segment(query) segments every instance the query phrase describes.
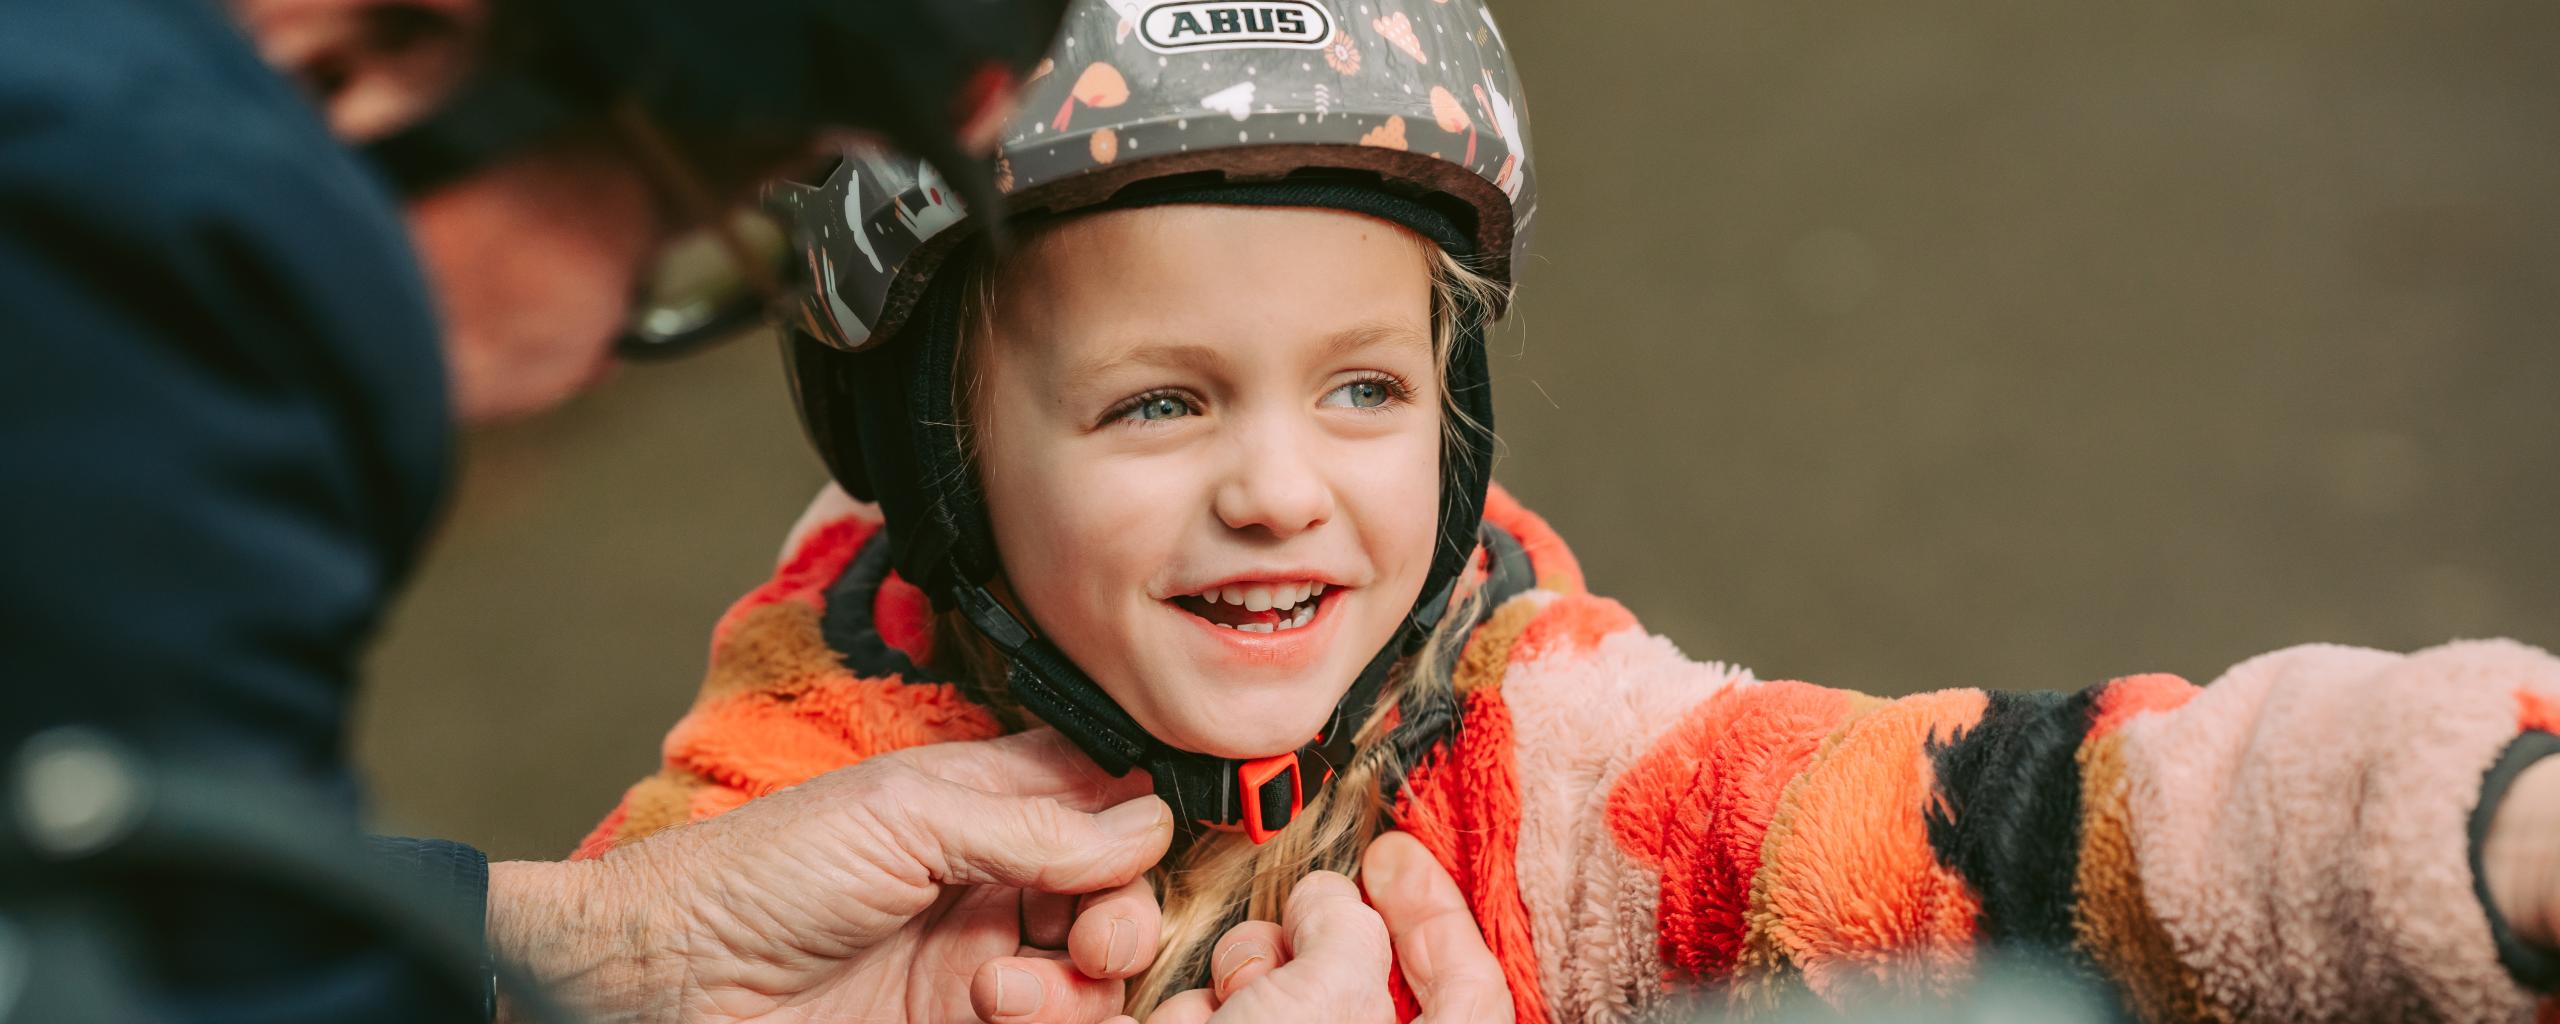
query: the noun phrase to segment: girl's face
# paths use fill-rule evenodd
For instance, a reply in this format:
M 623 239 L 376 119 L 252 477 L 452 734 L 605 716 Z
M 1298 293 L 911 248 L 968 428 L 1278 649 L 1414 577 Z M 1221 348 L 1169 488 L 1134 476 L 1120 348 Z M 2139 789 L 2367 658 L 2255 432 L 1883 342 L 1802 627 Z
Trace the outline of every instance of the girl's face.
M 1315 209 L 1167 206 L 1075 217 L 1032 240 L 996 275 L 989 331 L 972 338 L 978 463 L 1009 588 L 1043 633 L 1155 736 L 1187 749 L 1234 758 L 1274 755 L 1304 744 L 1417 599 L 1435 541 L 1442 419 L 1427 244 L 1399 227 L 1358 215 Z

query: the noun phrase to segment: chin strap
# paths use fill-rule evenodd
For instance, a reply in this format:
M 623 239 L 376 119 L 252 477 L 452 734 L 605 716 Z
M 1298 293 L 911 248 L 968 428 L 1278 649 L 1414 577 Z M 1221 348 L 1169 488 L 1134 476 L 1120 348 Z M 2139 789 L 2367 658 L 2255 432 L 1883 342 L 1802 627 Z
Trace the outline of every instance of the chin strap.
M 1239 760 L 1179 749 L 1154 737 L 1050 643 L 1034 635 L 981 585 L 959 587 L 960 607 L 973 624 L 1005 653 L 1010 664 L 1008 689 L 1024 709 L 1058 729 L 1107 772 L 1120 776 L 1138 767 L 1148 771 L 1157 795 L 1166 800 L 1186 829 L 1241 830 L 1258 844 L 1289 824 L 1317 793 L 1351 763 L 1354 734 L 1371 712 L 1396 661 L 1414 644 L 1410 624 L 1370 661 L 1316 736 L 1297 750 L 1273 756 Z

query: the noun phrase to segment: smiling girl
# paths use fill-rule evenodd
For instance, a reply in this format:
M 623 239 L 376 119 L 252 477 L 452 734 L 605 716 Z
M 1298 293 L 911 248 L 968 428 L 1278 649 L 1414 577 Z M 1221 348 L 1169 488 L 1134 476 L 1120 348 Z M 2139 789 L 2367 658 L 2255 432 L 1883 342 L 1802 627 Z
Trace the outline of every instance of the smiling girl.
M 1226 989 L 1256 933 L 1238 921 L 1272 918 L 1309 870 L 1350 867 L 1381 831 L 1410 831 L 1457 881 L 1525 1020 L 1625 1020 L 1692 986 L 1752 1009 L 1784 981 L 1830 996 L 1951 991 L 1990 949 L 2039 949 L 2148 1019 L 2520 1019 L 2553 981 L 2548 828 L 2560 662 L 2512 642 L 2461 643 L 2411 655 L 2311 646 L 2259 656 L 2202 689 L 2168 676 L 2129 676 L 2066 695 L 1950 689 L 1889 701 L 1690 660 L 1584 585 L 1571 553 L 1544 523 L 1494 487 L 1483 329 L 1502 309 L 1534 194 L 1515 81 L 1497 29 L 1475 0 L 1206 4 L 1080 3 L 1003 151 L 1013 245 L 995 255 L 926 169 L 885 156 L 851 158 L 820 186 L 787 188 L 824 290 L 787 344 L 795 393 L 817 448 L 844 489 L 812 509 L 777 574 L 723 617 L 702 697 L 666 740 L 666 769 L 636 786 L 580 851 L 591 856 L 891 749 L 1052 725 L 1113 775 L 1143 769 L 1189 830 L 1160 877 L 1164 942 L 1127 994 L 1133 1012 L 1205 983 Z M 1178 21 L 1179 13 L 1286 7 L 1297 15 Z

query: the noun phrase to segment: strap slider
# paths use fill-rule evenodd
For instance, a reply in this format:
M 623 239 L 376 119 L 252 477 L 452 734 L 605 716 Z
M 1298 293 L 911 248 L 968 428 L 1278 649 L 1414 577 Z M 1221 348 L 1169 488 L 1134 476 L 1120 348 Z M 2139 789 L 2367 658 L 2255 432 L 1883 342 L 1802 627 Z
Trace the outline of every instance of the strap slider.
M 1253 759 L 1240 763 L 1237 769 L 1244 812 L 1243 822 L 1246 833 L 1254 844 L 1262 844 L 1288 825 L 1303 808 L 1303 791 L 1298 753 L 1293 752 Z

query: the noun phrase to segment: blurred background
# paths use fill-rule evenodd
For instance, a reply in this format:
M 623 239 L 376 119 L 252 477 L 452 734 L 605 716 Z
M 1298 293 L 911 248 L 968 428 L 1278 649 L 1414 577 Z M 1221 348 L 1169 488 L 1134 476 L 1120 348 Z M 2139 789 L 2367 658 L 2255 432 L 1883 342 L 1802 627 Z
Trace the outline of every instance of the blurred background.
M 1961 685 L 2073 689 L 2130 671 L 2174 671 L 2202 683 L 2247 655 L 2314 639 L 2402 649 L 2481 634 L 2560 643 L 2560 155 L 2560 5 L 1936 5 L 1497 2 L 1523 71 L 1544 196 L 1519 312 L 1496 342 L 1505 484 L 1573 541 L 1592 582 L 1697 657 L 1883 694 Z M 358 739 L 387 829 L 468 840 L 502 857 L 561 856 L 657 758 L 658 739 L 691 700 L 718 611 L 768 572 L 783 534 L 824 476 L 799 437 L 769 344 L 635 370 L 563 414 L 470 438 L 461 496 L 375 661 Z

